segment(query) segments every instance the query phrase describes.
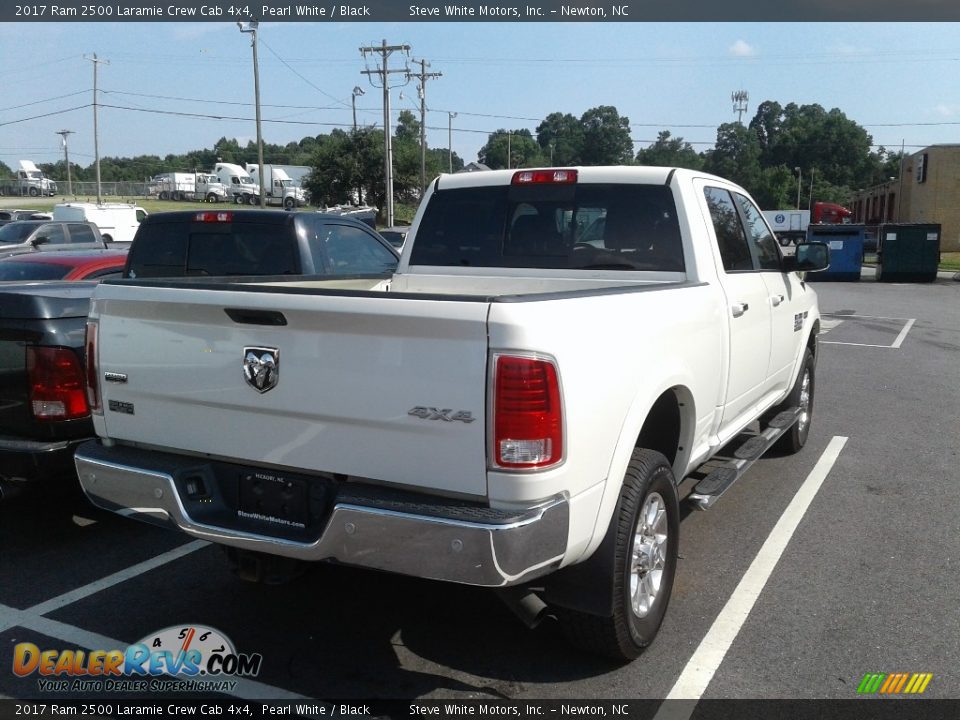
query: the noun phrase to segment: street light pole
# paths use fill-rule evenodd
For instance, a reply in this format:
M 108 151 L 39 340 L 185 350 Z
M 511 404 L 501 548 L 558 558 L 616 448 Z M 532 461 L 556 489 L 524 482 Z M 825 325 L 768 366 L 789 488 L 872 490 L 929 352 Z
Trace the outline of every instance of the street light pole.
M 797 196 L 796 207 L 798 211 L 800 208 L 800 200 L 802 177 L 801 167 L 797 166 L 793 169 L 798 173 Z
M 62 138 L 62 142 L 64 150 L 68 186 L 67 193 L 72 196 L 72 183 L 70 166 L 69 161 L 67 137 L 68 135 L 74 132 L 70 130 L 62 130 L 57 132 Z
M 452 122 L 453 118 L 457 117 L 457 112 L 448 112 L 448 154 L 449 172 L 453 174 L 453 168 L 452 157 L 453 153 L 452 148 Z
M 254 19 L 245 24 L 240 21 L 236 22 L 241 33 L 250 33 L 252 37 L 251 42 L 253 57 L 255 92 L 255 108 L 256 130 L 258 153 L 258 171 L 260 192 L 259 203 L 261 208 L 266 208 L 265 197 L 266 189 L 264 183 L 263 148 L 261 125 L 261 110 L 259 80 L 257 32 L 259 23 Z

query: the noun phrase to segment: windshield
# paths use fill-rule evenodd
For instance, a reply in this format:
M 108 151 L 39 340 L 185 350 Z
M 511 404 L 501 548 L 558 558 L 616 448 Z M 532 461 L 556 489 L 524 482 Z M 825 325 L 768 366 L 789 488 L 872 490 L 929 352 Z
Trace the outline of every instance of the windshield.
M 240 184 L 247 185 L 252 185 L 253 181 L 248 177 L 240 177 L 239 180 L 240 180 Z
M 70 266 L 45 263 L 25 262 L 6 262 L 0 262 L 0 281 L 31 280 L 47 280 L 62 279 L 70 270 Z
M 17 244 L 22 243 L 29 234 L 35 229 L 36 225 L 29 223 L 19 223 L 15 222 L 0 227 L 0 244 Z

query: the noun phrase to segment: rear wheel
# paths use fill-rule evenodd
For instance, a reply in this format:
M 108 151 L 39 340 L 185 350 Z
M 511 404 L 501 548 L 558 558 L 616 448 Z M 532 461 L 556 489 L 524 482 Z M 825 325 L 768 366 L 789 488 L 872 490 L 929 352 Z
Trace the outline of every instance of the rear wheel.
M 565 608 L 559 611 L 564 632 L 570 642 L 585 650 L 623 661 L 633 660 L 653 641 L 663 620 L 668 605 L 676 570 L 679 538 L 679 515 L 677 491 L 671 466 L 662 453 L 638 448 L 633 453 L 624 478 L 616 514 L 612 520 L 615 537 L 612 575 L 604 580 L 613 586 L 613 614 L 607 618 Z
M 258 200 L 257 196 L 251 194 L 247 196 L 248 200 L 247 200 L 249 205 L 253 206 L 258 204 Z
M 113 241 L 113 239 L 111 235 L 107 234 L 102 234 L 102 238 L 105 243 L 109 243 Z
M 169 197 L 169 193 L 166 191 L 160 191 L 160 192 L 157 199 L 166 201 Z

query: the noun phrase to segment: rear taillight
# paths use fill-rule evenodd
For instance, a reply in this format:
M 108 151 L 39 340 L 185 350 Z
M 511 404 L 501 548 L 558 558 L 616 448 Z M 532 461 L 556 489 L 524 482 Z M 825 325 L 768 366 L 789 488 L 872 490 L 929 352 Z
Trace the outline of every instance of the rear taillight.
M 90 410 L 93 413 L 99 414 L 101 410 L 100 391 L 98 379 L 98 324 L 94 322 L 87 322 L 86 326 L 85 347 L 86 379 L 86 392 Z
M 548 169 L 546 170 L 525 170 L 516 172 L 512 178 L 512 185 L 553 184 L 573 184 L 577 182 L 578 176 L 578 171 L 573 169 Z
M 539 358 L 504 355 L 495 355 L 494 359 L 493 424 L 493 465 L 504 468 L 537 469 L 557 464 L 563 460 L 563 424 L 561 394 L 557 369 L 553 361 Z
M 84 387 L 84 375 L 79 359 L 73 350 L 67 348 L 45 347 L 28 347 L 26 355 L 32 413 L 37 420 L 69 420 L 87 417 L 89 413 Z
M 233 213 L 228 211 L 226 212 L 219 212 L 208 211 L 204 212 L 197 212 L 195 216 L 195 221 L 200 222 L 210 222 L 214 223 L 219 222 L 232 222 L 233 218 Z

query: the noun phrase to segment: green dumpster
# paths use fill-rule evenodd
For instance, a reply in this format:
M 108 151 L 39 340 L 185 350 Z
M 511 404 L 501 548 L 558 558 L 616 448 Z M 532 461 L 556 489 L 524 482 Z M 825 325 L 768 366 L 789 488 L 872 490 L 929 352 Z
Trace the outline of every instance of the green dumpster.
M 884 282 L 933 282 L 937 276 L 937 271 L 940 260 L 940 244 L 941 224 L 905 223 L 880 225 L 878 232 L 879 243 L 876 280 Z

